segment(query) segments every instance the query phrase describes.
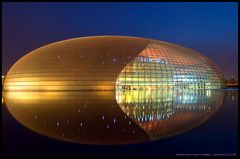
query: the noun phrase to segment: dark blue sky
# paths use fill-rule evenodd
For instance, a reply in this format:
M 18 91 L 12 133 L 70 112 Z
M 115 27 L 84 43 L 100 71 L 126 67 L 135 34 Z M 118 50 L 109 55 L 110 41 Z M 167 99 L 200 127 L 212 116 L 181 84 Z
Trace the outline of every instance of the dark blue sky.
M 191 48 L 201 53 L 210 58 L 218 65 L 225 75 L 233 75 L 236 79 L 238 75 L 238 13 L 237 2 L 195 3 L 197 2 L 187 3 L 159 2 L 153 3 L 145 3 L 140 3 L 3 3 L 2 36 L 2 42 L 3 48 L 2 52 L 3 60 L 2 74 L 5 74 L 17 60 L 30 51 L 46 44 L 65 39 L 93 35 L 124 35 L 151 38 L 178 44 Z

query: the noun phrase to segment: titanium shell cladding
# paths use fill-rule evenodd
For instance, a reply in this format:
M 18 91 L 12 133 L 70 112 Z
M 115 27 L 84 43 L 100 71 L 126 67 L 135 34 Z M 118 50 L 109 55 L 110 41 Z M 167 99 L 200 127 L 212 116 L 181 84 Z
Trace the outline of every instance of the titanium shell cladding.
M 223 76 L 218 70 L 216 65 L 212 61 L 193 50 L 169 43 L 160 41 L 142 38 L 122 36 L 92 36 L 65 40 L 47 45 L 32 51 L 21 58 L 13 65 L 7 74 L 4 85 L 4 91 L 54 91 L 77 90 L 142 90 L 175 89 L 219 89 L 223 87 Z

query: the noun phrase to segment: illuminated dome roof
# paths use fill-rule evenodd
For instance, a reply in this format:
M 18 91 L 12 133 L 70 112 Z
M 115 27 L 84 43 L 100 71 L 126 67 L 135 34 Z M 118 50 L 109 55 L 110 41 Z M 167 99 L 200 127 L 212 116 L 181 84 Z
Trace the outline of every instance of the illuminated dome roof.
M 59 90 L 127 90 L 176 89 L 217 89 L 222 88 L 223 84 L 222 75 L 218 70 L 215 64 L 202 55 L 190 49 L 182 47 L 178 45 L 160 41 L 142 38 L 119 36 L 94 36 L 90 37 L 77 38 L 61 41 L 47 45 L 32 51 L 24 56 L 14 64 L 7 74 L 4 85 L 4 91 L 27 90 L 42 90 L 46 91 Z

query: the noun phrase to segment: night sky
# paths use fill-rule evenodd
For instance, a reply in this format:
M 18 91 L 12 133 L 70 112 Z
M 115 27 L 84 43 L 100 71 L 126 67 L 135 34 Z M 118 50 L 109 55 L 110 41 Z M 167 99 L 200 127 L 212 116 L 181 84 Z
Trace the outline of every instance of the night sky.
M 182 45 L 193 49 L 212 59 L 220 68 L 225 75 L 237 78 L 238 74 L 237 68 L 238 62 L 237 58 L 238 54 L 238 13 L 237 2 L 225 3 L 227 2 L 219 3 L 220 2 L 212 3 L 208 2 L 204 3 L 156 3 L 63 3 L 49 3 L 3 3 L 2 36 L 2 53 L 3 61 L 2 74 L 5 75 L 12 65 L 20 58 L 27 53 L 44 45 L 61 40 L 78 37 L 97 35 L 116 35 L 133 36 L 149 38 L 165 41 Z

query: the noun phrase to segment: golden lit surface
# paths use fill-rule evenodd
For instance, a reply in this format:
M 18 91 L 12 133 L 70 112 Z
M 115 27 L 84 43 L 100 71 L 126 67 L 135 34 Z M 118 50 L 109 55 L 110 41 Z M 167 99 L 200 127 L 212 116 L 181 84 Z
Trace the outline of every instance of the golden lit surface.
M 97 37 L 78 38 L 61 41 L 47 45 L 32 51 L 17 61 L 8 72 L 6 78 L 4 88 L 5 91 L 54 91 L 77 90 L 114 90 L 115 82 L 118 75 L 127 63 L 128 63 L 142 51 L 147 45 L 147 40 L 142 38 L 102 36 Z
M 144 142 L 163 138 L 182 133 L 192 129 L 207 120 L 221 105 L 224 93 L 219 90 L 223 87 L 222 75 L 212 61 L 193 50 L 165 42 L 142 38 L 119 36 L 94 36 L 65 40 L 50 44 L 37 49 L 27 54 L 16 62 L 7 73 L 6 77 L 2 77 L 3 93 L 2 103 L 6 103 L 7 108 L 17 121 L 36 132 L 53 138 L 71 142 L 87 144 L 124 144 Z
M 139 90 L 179 89 L 219 89 L 223 87 L 223 78 L 216 65 L 207 58 L 193 50 L 169 43 L 160 41 L 142 38 L 122 36 L 94 36 L 90 37 L 77 38 L 61 41 L 47 45 L 32 51 L 24 56 L 15 63 L 8 72 L 5 79 L 4 91 L 66 91 L 93 90 L 102 91 L 119 89 L 128 90 Z
M 112 144 L 124 144 L 144 142 L 163 138 L 178 134 L 192 129 L 207 120 L 219 107 L 223 99 L 223 92 L 219 91 L 211 90 L 177 92 L 171 91 L 146 91 L 124 91 L 120 92 L 108 91 L 66 91 L 62 92 L 58 91 L 54 92 L 40 91 L 31 92 L 31 91 L 4 92 L 4 98 L 7 108 L 14 118 L 22 124 L 32 130 L 43 135 L 65 141 L 86 144 L 101 144 L 105 145 Z

